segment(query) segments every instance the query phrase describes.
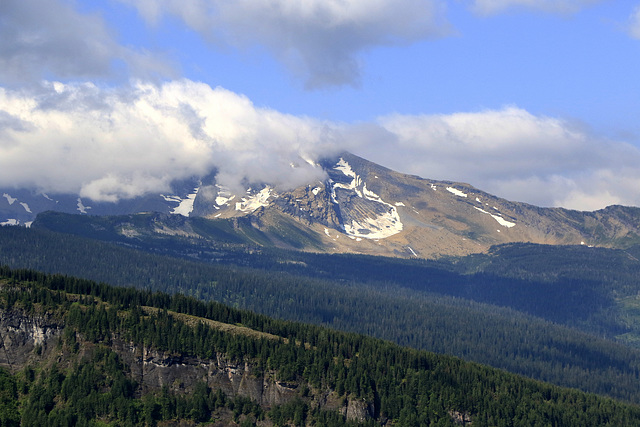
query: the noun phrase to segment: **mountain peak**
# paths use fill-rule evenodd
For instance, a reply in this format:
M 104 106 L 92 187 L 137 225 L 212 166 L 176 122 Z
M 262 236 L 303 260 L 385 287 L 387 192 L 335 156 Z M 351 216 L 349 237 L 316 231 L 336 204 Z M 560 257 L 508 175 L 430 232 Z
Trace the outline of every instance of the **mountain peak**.
M 598 245 L 610 247 L 620 247 L 640 242 L 640 209 L 620 206 L 611 206 L 595 212 L 581 212 L 558 208 L 542 208 L 523 203 L 507 201 L 464 183 L 432 180 L 396 172 L 347 152 L 320 160 L 318 166 L 323 168 L 326 179 L 284 191 L 269 183 L 250 183 L 241 194 L 217 183 L 212 175 L 205 179 L 195 178 L 174 184 L 171 193 L 153 194 L 116 203 L 95 202 L 73 195 L 46 195 L 28 191 L 0 190 L 0 222 L 4 225 L 30 224 L 39 212 L 50 210 L 87 215 L 115 215 L 154 212 L 223 221 L 246 216 L 250 225 L 267 236 L 263 244 L 325 252 L 350 252 L 379 255 L 430 258 L 445 255 L 462 255 L 486 251 L 493 245 L 514 242 Z

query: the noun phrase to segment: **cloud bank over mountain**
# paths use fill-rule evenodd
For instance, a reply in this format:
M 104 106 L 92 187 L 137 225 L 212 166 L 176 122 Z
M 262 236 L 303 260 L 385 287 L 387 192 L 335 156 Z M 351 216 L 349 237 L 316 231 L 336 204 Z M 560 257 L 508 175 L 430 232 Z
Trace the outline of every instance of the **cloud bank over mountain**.
M 0 186 L 33 186 L 45 192 L 78 192 L 81 196 L 103 201 L 111 201 L 138 196 L 148 192 L 166 190 L 172 180 L 207 174 L 217 168 L 224 185 L 236 188 L 245 178 L 251 182 L 265 181 L 287 189 L 323 178 L 322 171 L 300 158 L 313 159 L 336 148 L 336 135 L 323 123 L 312 119 L 295 117 L 264 108 L 256 108 L 247 98 L 220 88 L 214 89 L 202 83 L 182 80 L 158 85 L 140 82 L 127 89 L 104 90 L 90 84 L 74 85 L 51 83 L 30 94 L 0 89 L 0 130 L 3 136 L 0 146 Z
M 640 174 L 637 165 L 640 161 L 640 150 L 634 146 L 594 135 L 583 125 L 556 118 L 534 115 L 521 108 L 510 106 L 503 109 L 445 115 L 393 115 L 380 118 L 378 124 L 384 132 L 377 132 L 385 137 L 375 140 L 376 150 L 369 149 L 371 160 L 382 162 L 393 168 L 425 177 L 463 181 L 511 200 L 524 201 L 544 206 L 562 206 L 586 210 L 597 209 L 610 204 L 639 204 L 640 192 L 636 189 Z M 375 156 L 376 151 L 386 155 Z
M 294 116 L 255 106 L 245 97 L 226 90 L 187 80 L 180 80 L 158 85 L 139 82 L 127 89 L 107 90 L 88 84 L 50 83 L 29 94 L 20 91 L 0 90 L 0 186 L 33 186 L 45 192 L 78 192 L 81 196 L 103 201 L 113 201 L 166 190 L 172 180 L 205 175 L 217 169 L 220 183 L 240 190 L 243 182 L 266 182 L 288 189 L 323 179 L 323 173 L 311 163 L 322 157 L 343 150 L 351 150 L 381 164 L 400 171 L 434 179 L 464 181 L 483 189 L 514 200 L 587 209 L 614 203 L 636 204 L 640 203 L 640 191 L 635 184 L 639 178 L 640 150 L 630 145 L 595 137 L 586 130 L 560 119 L 534 115 L 518 107 L 445 115 L 393 115 L 382 117 L 375 123 L 345 124 Z

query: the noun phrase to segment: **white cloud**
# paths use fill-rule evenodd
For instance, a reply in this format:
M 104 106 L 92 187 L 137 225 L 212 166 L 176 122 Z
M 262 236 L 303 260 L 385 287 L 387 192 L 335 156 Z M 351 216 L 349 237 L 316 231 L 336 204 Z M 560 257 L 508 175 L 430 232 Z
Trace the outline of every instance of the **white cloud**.
M 335 135 L 323 122 L 281 114 L 272 110 L 255 107 L 247 98 L 220 88 L 213 89 L 205 84 L 184 80 L 160 85 L 137 83 L 129 89 L 105 90 L 90 84 L 48 84 L 36 94 L 0 89 L 0 109 L 8 119 L 0 122 L 0 133 L 7 135 L 0 144 L 0 186 L 34 186 L 46 192 L 75 192 L 95 200 L 113 201 L 155 191 L 165 191 L 172 180 L 207 174 L 217 167 L 224 185 L 235 187 L 244 179 L 252 181 L 267 181 L 283 187 L 295 186 L 323 178 L 322 172 L 299 159 L 301 155 L 315 160 L 319 154 L 330 152 L 335 142 Z M 299 168 L 291 168 L 290 163 L 299 163 Z
M 286 189 L 323 179 L 323 173 L 301 159 L 315 160 L 345 148 L 391 169 L 432 179 L 468 182 L 480 189 L 508 199 L 541 205 L 593 210 L 614 203 L 640 206 L 640 149 L 627 144 L 596 137 L 589 130 L 561 119 L 536 115 L 517 107 L 444 115 L 393 115 L 382 117 L 375 123 L 348 125 L 283 114 L 270 109 L 255 107 L 247 97 L 186 79 L 159 85 L 141 82 L 115 89 L 104 89 L 91 84 L 48 83 L 33 92 L 0 89 L 0 187 L 36 187 L 45 192 L 71 192 L 97 200 L 112 201 L 153 192 L 165 192 L 173 180 L 205 175 L 218 170 L 218 182 L 237 190 L 247 182 L 267 182 Z
M 313 0 L 300 1 L 280 0 L 196 0 L 189 2 L 178 0 L 120 0 L 135 6 L 148 22 L 157 23 L 166 15 L 176 16 L 209 41 L 226 43 L 240 47 L 263 45 L 293 72 L 304 79 L 307 87 L 314 88 L 346 84 L 357 85 L 361 74 L 360 54 L 364 51 L 381 45 L 400 45 L 448 34 L 450 30 L 445 18 L 445 2 L 438 0 Z
M 554 13 L 574 13 L 584 8 L 602 1 L 603 0 L 472 0 L 472 6 L 473 10 L 482 15 L 487 15 L 496 14 L 511 9 L 522 8 Z
M 640 39 L 640 5 L 638 5 L 633 11 L 629 19 L 628 32 L 630 36 L 636 39 Z
M 636 187 L 640 176 L 640 150 L 628 144 L 598 138 L 585 129 L 562 119 L 534 115 L 518 107 L 508 107 L 501 110 L 490 110 L 472 113 L 415 116 L 395 115 L 380 118 L 377 125 L 360 126 L 351 130 L 350 138 L 354 143 L 353 149 L 365 157 L 399 171 L 418 175 L 426 178 L 467 182 L 480 189 L 511 200 L 522 201 L 544 206 L 559 206 L 588 210 L 614 203 L 640 205 L 640 188 Z
M 1 0 L 0 5 L 0 80 L 10 84 L 37 81 L 46 76 L 55 76 L 60 79 L 107 77 L 115 75 L 119 66 L 125 65 L 127 75 L 148 76 L 158 73 L 167 75 L 171 73 L 170 67 L 161 60 L 147 53 L 130 49 L 120 45 L 99 15 L 78 13 L 72 6 L 71 2 L 63 0 Z

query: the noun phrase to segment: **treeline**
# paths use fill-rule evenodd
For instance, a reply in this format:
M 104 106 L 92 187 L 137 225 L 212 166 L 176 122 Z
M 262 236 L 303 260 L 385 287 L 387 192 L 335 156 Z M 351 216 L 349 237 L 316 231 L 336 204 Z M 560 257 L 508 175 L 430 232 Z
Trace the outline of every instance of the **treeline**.
M 214 301 L 283 319 L 312 323 L 387 339 L 398 344 L 461 357 L 557 384 L 640 403 L 639 377 L 640 353 L 624 346 L 527 316 L 512 310 L 434 294 L 379 280 L 383 275 L 376 266 L 376 276 L 363 276 L 358 282 L 348 271 L 364 271 L 370 257 L 318 256 L 302 254 L 287 264 L 281 253 L 270 255 L 274 271 L 229 265 L 214 265 L 149 254 L 87 239 L 39 230 L 5 227 L 0 229 L 0 261 L 15 267 L 25 267 L 80 276 L 117 285 L 170 293 L 181 292 L 201 300 Z M 411 274 L 418 274 L 420 264 L 398 259 L 389 265 L 405 266 Z M 314 279 L 297 272 L 311 267 L 315 272 L 322 267 L 326 273 L 323 279 Z M 423 269 L 425 284 L 438 278 Z M 456 288 L 455 275 L 445 272 L 452 281 L 450 287 Z
M 205 303 L 188 297 L 113 287 L 80 279 L 2 268 L 0 274 L 4 279 L 1 302 L 3 309 L 55 313 L 66 321 L 62 343 L 73 351 L 77 348 L 77 337 L 83 337 L 99 346 L 91 360 L 64 372 L 54 368 L 41 370 L 37 380 L 27 369 L 17 387 L 22 399 L 22 423 L 29 425 L 54 425 L 51 417 L 73 423 L 103 417 L 133 424 L 185 417 L 204 422 L 214 409 L 227 404 L 226 397 L 202 384 L 188 400 L 168 396 L 167 389 L 133 400 L 137 385 L 122 374 L 127 371 L 114 353 L 108 350 L 110 340 L 117 336 L 161 350 L 204 358 L 223 353 L 228 359 L 250 363 L 259 372 L 273 371 L 279 380 L 308 384 L 309 388 L 301 387 L 300 398 L 266 413 L 278 426 L 290 421 L 300 425 L 333 417 L 337 426 L 345 420 L 339 416 L 319 413 L 309 406 L 309 394 L 329 388 L 345 399 L 367 402 L 372 409 L 372 420 L 387 421 L 403 426 L 452 425 L 455 414 L 471 418 L 476 426 L 523 425 L 632 425 L 640 423 L 640 408 L 600 397 L 537 382 L 452 357 L 399 347 L 391 343 L 360 335 L 339 332 L 315 326 L 276 320 L 257 314 L 230 308 L 217 303 Z M 226 333 L 201 323 L 189 327 L 172 315 L 172 311 L 224 322 L 238 323 L 256 330 L 277 335 L 282 339 L 256 338 L 241 334 Z M 240 407 L 237 417 L 244 413 L 246 422 L 255 422 L 264 414 L 249 402 L 234 401 L 232 407 Z M 143 312 L 143 305 L 157 308 L 152 314 Z

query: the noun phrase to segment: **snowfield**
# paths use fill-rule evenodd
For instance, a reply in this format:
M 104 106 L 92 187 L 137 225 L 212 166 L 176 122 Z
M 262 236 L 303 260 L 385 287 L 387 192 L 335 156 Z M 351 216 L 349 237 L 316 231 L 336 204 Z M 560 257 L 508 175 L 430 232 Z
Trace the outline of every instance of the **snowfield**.
M 469 196 L 465 193 L 453 187 L 446 187 L 446 190 L 460 197 L 464 197 L 465 198 Z
M 359 220 L 360 221 L 352 220 L 348 223 L 342 224 L 346 234 L 357 238 L 376 239 L 380 239 L 392 236 L 402 231 L 404 227 L 401 221 L 396 207 L 391 204 L 386 202 L 378 195 L 374 192 L 368 189 L 362 178 L 355 173 L 349 163 L 342 158 L 340 158 L 334 169 L 340 171 L 346 176 L 352 178 L 348 184 L 338 183 L 332 182 L 331 189 L 331 198 L 334 203 L 339 204 L 336 192 L 337 188 L 355 192 L 358 197 L 384 205 L 386 208 L 383 214 Z
M 80 213 L 87 214 L 87 209 L 91 209 L 91 207 L 87 206 L 84 205 L 81 199 L 82 198 L 77 198 L 77 209 Z
M 251 213 L 260 208 L 261 207 L 265 207 L 269 205 L 268 199 L 271 197 L 278 197 L 273 194 L 273 190 L 268 186 L 253 196 L 243 197 L 240 202 L 236 202 L 235 209 L 244 213 Z
M 508 228 L 514 227 L 516 224 L 512 222 L 505 220 L 502 216 L 498 215 L 492 214 L 478 207 L 473 207 L 477 210 L 485 214 L 489 215 L 493 218 L 501 225 Z
M 179 205 L 172 210 L 171 214 L 179 214 L 183 216 L 188 217 L 193 210 L 194 206 L 194 202 L 200 187 L 195 187 L 193 193 L 189 194 L 186 199 L 181 199 Z

